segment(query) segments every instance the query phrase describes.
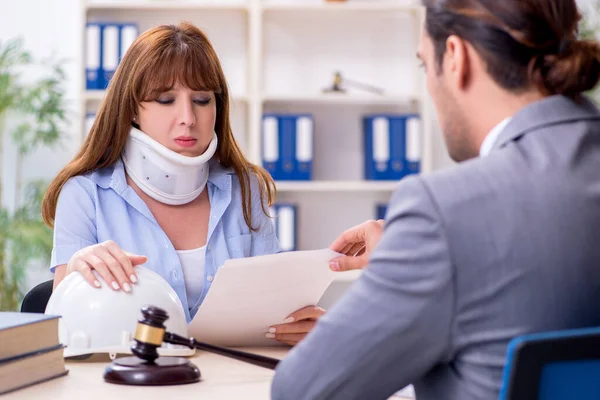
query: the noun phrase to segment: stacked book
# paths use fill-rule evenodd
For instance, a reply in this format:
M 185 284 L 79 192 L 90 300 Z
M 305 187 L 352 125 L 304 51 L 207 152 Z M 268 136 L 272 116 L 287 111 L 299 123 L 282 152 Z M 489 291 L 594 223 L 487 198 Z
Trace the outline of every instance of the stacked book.
M 63 345 L 59 344 L 58 329 L 58 317 L 43 314 L 8 312 L 0 312 L 0 394 L 8 392 L 65 375 L 69 372 L 65 368 L 63 353 Z

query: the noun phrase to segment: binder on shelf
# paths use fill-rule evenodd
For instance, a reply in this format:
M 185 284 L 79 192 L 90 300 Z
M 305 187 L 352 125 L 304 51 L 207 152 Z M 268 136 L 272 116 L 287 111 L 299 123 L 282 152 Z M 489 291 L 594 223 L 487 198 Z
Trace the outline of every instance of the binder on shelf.
M 376 220 L 385 219 L 386 214 L 388 205 L 383 203 L 379 203 L 377 204 L 376 205 L 376 213 L 375 218 Z
M 86 90 L 105 90 L 120 61 L 139 33 L 137 24 L 133 23 L 111 23 L 89 22 L 86 25 Z
M 278 118 L 274 116 L 264 116 L 262 122 L 262 157 L 263 167 L 272 175 L 273 179 L 279 179 L 281 160 L 280 161 L 279 143 L 279 135 Z
M 101 24 L 95 23 L 86 23 L 86 90 L 97 90 L 101 87 L 103 78 L 101 68 L 101 47 L 102 41 L 101 28 Z
M 411 114 L 403 115 L 390 115 L 376 114 L 363 117 L 364 141 L 364 175 L 366 180 L 398 180 L 407 175 L 419 173 L 421 160 L 421 121 L 419 116 Z
M 102 56 L 101 54 L 103 77 L 103 83 L 101 89 L 106 89 L 119 63 L 119 46 L 120 28 L 118 24 L 108 23 L 103 25 L 102 30 Z
M 277 237 L 282 251 L 293 251 L 297 250 L 297 205 L 290 203 L 276 203 L 271 208 L 271 214 L 275 219 L 275 228 Z
M 276 180 L 311 180 L 312 176 L 314 125 L 313 117 L 309 114 L 264 114 L 262 124 L 262 154 L 263 166 L 272 176 Z
M 310 180 L 311 178 L 313 154 L 313 147 L 314 127 L 313 118 L 309 115 L 297 117 L 295 127 L 295 179 Z
M 137 24 L 131 23 L 120 24 L 119 35 L 119 62 L 120 62 L 133 42 L 135 41 L 139 33 Z
M 422 132 L 423 132 L 421 119 L 417 116 L 414 115 L 407 118 L 406 123 L 406 159 L 408 174 L 418 174 L 421 170 L 422 146 Z

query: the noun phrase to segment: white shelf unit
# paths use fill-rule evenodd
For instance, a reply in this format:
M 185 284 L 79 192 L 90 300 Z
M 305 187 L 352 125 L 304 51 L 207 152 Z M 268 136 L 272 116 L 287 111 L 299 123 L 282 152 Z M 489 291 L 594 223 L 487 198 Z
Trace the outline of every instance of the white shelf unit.
M 202 9 L 214 11 L 215 10 L 230 10 L 247 11 L 248 7 L 247 3 L 238 1 L 228 2 L 227 0 L 219 1 L 177 0 L 126 0 L 122 1 L 118 0 L 102 0 L 98 1 L 90 0 L 87 4 L 87 10 L 122 10 L 126 9 L 135 10 L 145 10 L 149 9 L 156 10 L 179 10 Z
M 90 102 L 99 102 L 103 99 L 105 95 L 105 91 L 101 90 L 89 90 L 84 93 L 85 101 Z M 230 99 L 235 103 L 243 103 L 247 102 L 247 98 L 243 95 L 235 95 Z
M 398 181 L 363 181 L 362 129 L 361 116 L 371 113 L 419 113 L 422 119 L 422 171 L 432 170 L 432 134 L 434 117 L 425 89 L 424 80 L 415 57 L 423 14 L 421 8 L 410 0 L 349 0 L 344 3 L 328 3 L 323 0 L 83 0 L 84 21 L 137 22 L 140 33 L 159 24 L 189 21 L 205 31 L 215 47 L 227 77 L 232 98 L 232 123 L 235 134 L 246 154 L 254 163 L 261 164 L 261 123 L 263 113 L 271 112 L 311 113 L 315 122 L 313 180 L 277 182 L 278 202 L 295 203 L 297 207 L 297 239 L 299 250 L 326 248 L 338 234 L 349 227 L 375 217 L 376 205 L 388 201 Z M 345 94 L 323 93 L 322 89 L 330 85 L 335 71 L 341 71 L 346 78 L 385 88 L 385 95 L 377 95 L 351 88 Z M 84 91 L 82 98 L 82 114 L 95 111 L 104 95 L 104 91 Z
M 412 104 L 416 104 L 420 101 L 418 97 L 398 97 L 386 95 L 352 94 L 320 94 L 300 96 L 301 95 L 278 95 L 264 96 L 261 103 L 298 103 L 318 105 L 353 105 L 397 105 L 404 104 L 408 106 Z
M 411 12 L 418 11 L 418 7 L 415 2 L 403 0 L 352 0 L 344 2 L 313 0 L 265 0 L 261 3 L 264 11 L 279 10 L 308 11 L 393 11 L 401 10 Z
M 288 192 L 374 192 L 390 192 L 394 190 L 398 183 L 393 181 L 370 182 L 360 181 L 277 181 L 277 189 L 279 193 Z

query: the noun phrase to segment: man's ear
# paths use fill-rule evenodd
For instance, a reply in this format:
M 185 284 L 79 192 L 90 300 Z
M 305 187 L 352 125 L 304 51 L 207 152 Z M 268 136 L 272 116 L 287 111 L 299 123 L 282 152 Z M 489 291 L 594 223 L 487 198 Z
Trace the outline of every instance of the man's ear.
M 446 49 L 444 59 L 444 73 L 449 77 L 456 88 L 463 91 L 468 85 L 471 73 L 469 55 L 466 42 L 461 38 L 455 35 L 450 35 L 446 41 Z

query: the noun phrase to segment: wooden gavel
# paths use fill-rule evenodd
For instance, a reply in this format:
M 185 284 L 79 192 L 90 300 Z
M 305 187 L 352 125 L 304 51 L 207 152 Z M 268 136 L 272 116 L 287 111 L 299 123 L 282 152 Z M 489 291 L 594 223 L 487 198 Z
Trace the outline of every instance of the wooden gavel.
M 221 347 L 197 341 L 193 338 L 186 338 L 166 331 L 164 323 L 168 318 L 168 314 L 163 309 L 152 306 L 144 306 L 141 310 L 143 318 L 139 320 L 134 335 L 134 343 L 131 348 L 134 355 L 148 362 L 153 362 L 159 357 L 157 349 L 164 343 L 186 346 L 193 349 L 194 348 L 210 352 L 266 368 L 271 369 L 275 369 L 280 360 L 273 358 L 235 350 Z
M 198 382 L 201 376 L 199 368 L 188 360 L 182 357 L 159 357 L 158 348 L 164 343 L 180 345 L 207 351 L 255 365 L 273 370 L 275 369 L 280 360 L 273 358 L 216 346 L 196 341 L 194 338 L 185 338 L 167 331 L 164 323 L 169 317 L 166 311 L 160 308 L 152 306 L 144 306 L 141 310 L 143 318 L 138 321 L 131 350 L 135 357 L 116 358 L 104 371 L 104 380 L 108 383 L 130 385 L 174 385 Z

